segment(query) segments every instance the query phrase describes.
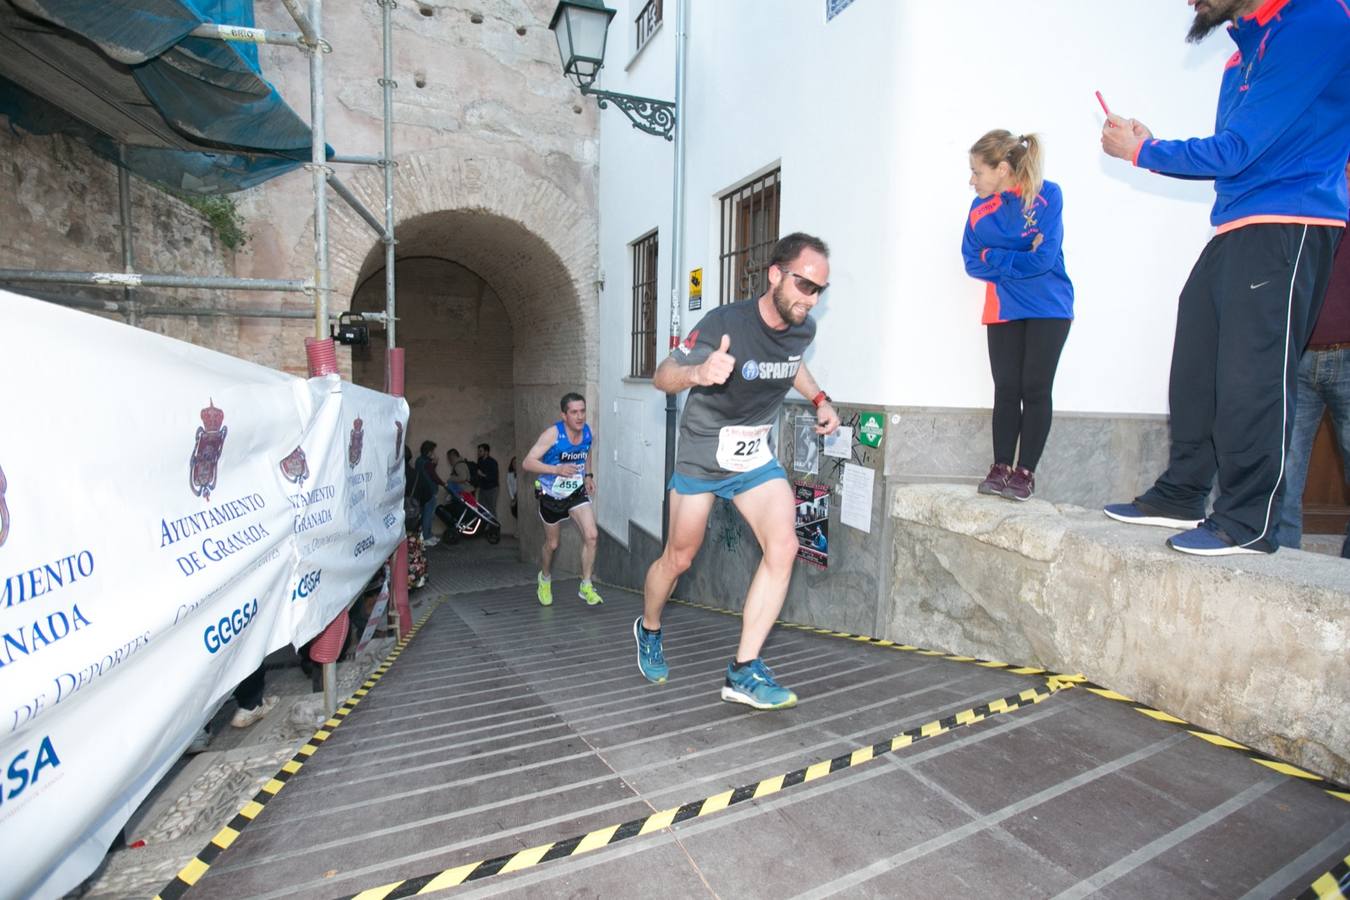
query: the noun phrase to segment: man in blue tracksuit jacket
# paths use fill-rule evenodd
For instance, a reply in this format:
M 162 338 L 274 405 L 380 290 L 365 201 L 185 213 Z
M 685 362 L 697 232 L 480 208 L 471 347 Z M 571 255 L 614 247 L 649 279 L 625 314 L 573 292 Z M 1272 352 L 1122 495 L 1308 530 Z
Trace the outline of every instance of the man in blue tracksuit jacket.
M 1159 141 L 1138 121 L 1110 116 L 1101 140 L 1106 153 L 1169 177 L 1214 179 L 1216 195 L 1211 220 L 1217 231 L 1200 256 L 1180 296 L 1169 389 L 1171 445 L 1168 469 L 1133 503 L 1107 505 L 1106 515 L 1125 522 L 1189 529 L 1168 539 L 1171 548 L 1196 555 L 1274 552 L 1299 359 L 1314 326 L 1347 215 L 1347 186 L 1343 173 L 1350 142 L 1350 0 L 1191 0 L 1197 12 L 1188 40 L 1199 41 L 1225 20 L 1237 47 L 1223 74 L 1213 137 Z M 1205 504 L 1217 471 L 1219 494 L 1208 518 Z

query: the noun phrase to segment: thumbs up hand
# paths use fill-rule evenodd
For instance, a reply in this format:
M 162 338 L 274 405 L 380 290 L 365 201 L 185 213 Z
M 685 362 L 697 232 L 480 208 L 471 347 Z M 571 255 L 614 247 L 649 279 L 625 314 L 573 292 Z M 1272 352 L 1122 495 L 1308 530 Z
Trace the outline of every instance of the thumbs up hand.
M 718 385 L 725 383 L 734 369 L 736 360 L 729 352 L 730 344 L 730 335 L 723 334 L 719 347 L 702 363 L 696 367 L 695 376 L 696 383 L 703 386 Z

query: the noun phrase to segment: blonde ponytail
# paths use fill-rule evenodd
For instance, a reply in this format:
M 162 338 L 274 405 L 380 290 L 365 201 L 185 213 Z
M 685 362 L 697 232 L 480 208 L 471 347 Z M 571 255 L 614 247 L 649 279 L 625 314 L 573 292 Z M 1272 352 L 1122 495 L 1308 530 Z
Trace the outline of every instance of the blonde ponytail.
M 1001 162 L 1007 162 L 1012 172 L 1013 179 L 1021 194 L 1024 209 L 1029 209 L 1034 205 L 1043 185 L 1043 149 L 1037 134 L 1015 135 L 1005 129 L 996 129 L 985 134 L 968 151 L 991 168 L 995 168 Z

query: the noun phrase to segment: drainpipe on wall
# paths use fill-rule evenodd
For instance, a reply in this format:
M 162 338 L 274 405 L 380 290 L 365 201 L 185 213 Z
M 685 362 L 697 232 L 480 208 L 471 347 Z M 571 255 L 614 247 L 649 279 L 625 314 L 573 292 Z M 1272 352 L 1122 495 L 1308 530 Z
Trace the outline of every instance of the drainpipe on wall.
M 329 336 L 328 308 L 330 292 L 326 190 L 328 168 L 326 159 L 324 55 L 329 46 L 322 40 L 322 0 L 310 0 L 309 19 L 313 32 L 313 44 L 310 49 L 311 127 L 311 161 L 308 167 L 311 171 L 315 206 L 314 226 L 315 290 L 315 338 L 321 340 Z
M 688 0 L 677 0 L 676 8 L 675 135 L 674 183 L 673 194 L 669 349 L 673 350 L 681 340 L 682 274 L 684 266 L 683 244 L 685 220 L 684 184 L 687 111 L 685 107 L 685 78 L 687 39 L 686 35 Z M 677 408 L 675 394 L 666 394 L 666 429 L 664 478 L 662 482 L 662 540 L 664 545 L 669 535 L 669 492 L 667 487 L 674 473 L 676 442 Z
M 387 366 L 386 371 L 386 390 L 394 396 L 404 396 L 404 349 L 396 346 L 395 247 L 392 116 L 392 92 L 395 86 L 393 78 L 391 15 L 395 0 L 376 0 L 381 8 L 383 63 L 381 80 L 383 107 L 383 156 L 381 162 L 384 187 L 384 220 Z M 413 625 L 408 593 L 407 541 L 403 540 L 392 557 L 392 596 L 399 639 L 407 637 Z

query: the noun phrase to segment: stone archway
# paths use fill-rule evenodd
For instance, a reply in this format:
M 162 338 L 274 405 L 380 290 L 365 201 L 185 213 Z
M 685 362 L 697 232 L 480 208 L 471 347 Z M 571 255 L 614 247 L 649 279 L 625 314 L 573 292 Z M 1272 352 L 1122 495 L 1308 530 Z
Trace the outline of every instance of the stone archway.
M 464 160 L 445 149 L 400 156 L 395 181 L 397 257 L 395 274 L 399 303 L 398 345 L 407 348 L 407 394 L 414 413 L 409 428 L 410 446 L 430 435 L 442 451 L 452 445 L 471 455 L 474 443 L 487 439 L 504 472 L 511 456 L 522 457 L 542 429 L 557 418 L 560 395 L 578 390 L 596 404 L 597 357 L 596 217 L 552 183 L 506 159 Z M 384 309 L 384 250 L 367 225 L 338 200 L 330 206 L 333 309 Z M 518 525 L 523 555 L 534 559 L 542 533 L 524 477 Z M 384 334 L 376 331 L 366 360 L 353 358 L 353 378 L 360 383 L 383 387 Z M 382 209 L 382 174 L 372 168 L 350 180 L 351 188 L 371 210 Z M 575 539 L 568 537 L 558 564 L 564 573 L 576 565 Z M 472 364 L 456 366 L 455 346 Z M 510 425 L 501 422 L 509 395 Z M 504 489 L 499 505 L 509 520 Z

